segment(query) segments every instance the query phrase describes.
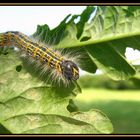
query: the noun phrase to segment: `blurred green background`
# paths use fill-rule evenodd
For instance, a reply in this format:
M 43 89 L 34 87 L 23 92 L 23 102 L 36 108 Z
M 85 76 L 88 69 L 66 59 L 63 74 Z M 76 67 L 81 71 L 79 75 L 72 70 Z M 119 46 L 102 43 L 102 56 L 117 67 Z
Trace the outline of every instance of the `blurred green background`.
M 100 110 L 108 116 L 112 123 L 114 128 L 114 130 L 113 134 L 139 134 L 140 132 L 140 79 L 134 78 L 131 79 L 126 81 L 114 81 L 104 75 L 97 75 L 93 76 L 89 75 L 85 75 L 80 77 L 79 83 L 82 89 L 82 94 L 78 95 L 74 101 L 75 103 L 79 108 L 79 109 L 83 111 L 87 111 L 93 108 L 95 109 L 99 109 Z

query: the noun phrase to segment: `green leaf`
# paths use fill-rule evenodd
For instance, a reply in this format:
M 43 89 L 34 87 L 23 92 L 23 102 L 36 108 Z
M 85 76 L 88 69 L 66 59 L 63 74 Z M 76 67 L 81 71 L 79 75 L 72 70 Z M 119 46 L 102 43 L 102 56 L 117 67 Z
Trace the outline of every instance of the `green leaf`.
M 77 28 L 77 39 L 78 37 L 78 40 L 83 32 L 85 24 L 89 19 L 91 15 L 95 10 L 95 7 L 90 6 L 88 7 L 84 10 L 80 16 L 80 20 L 77 24 L 76 26 Z
M 54 44 L 58 44 L 61 40 L 63 37 L 64 39 L 65 34 L 66 22 L 71 15 L 69 13 L 68 17 L 67 15 L 65 19 L 64 17 L 64 20 L 55 28 L 51 30 L 50 29 L 48 25 L 46 24 L 42 26 L 38 25 L 37 27 L 37 31 L 32 35 L 33 37 L 38 39 L 40 41 L 46 43 L 50 45 Z
M 118 51 L 120 51 L 123 55 L 125 52 L 126 47 L 131 47 L 136 49 L 140 49 L 138 40 L 139 40 L 140 33 L 139 26 L 140 20 L 139 22 L 140 15 L 140 11 L 139 6 L 98 6 L 97 11 L 94 18 L 92 20 L 90 24 L 87 23 L 84 29 L 83 36 L 84 37 L 87 33 L 90 34 L 90 40 L 88 40 L 90 44 L 95 44 L 97 45 L 101 43 L 106 43 L 108 47 L 109 46 L 113 47 Z
M 101 70 L 103 71 L 109 76 L 115 80 L 121 80 L 119 79 L 123 80 L 128 79 L 133 75 L 135 74 L 135 70 L 134 67 L 129 64 L 122 55 L 113 49 L 112 47 L 106 46 L 106 44 L 101 43 L 100 45 L 102 46 L 98 46 L 94 45 L 93 49 L 92 47 L 87 47 L 86 49 L 89 54 L 89 55 L 94 62 L 98 67 L 99 69 L 103 69 Z M 104 49 L 101 48 L 103 47 Z
M 101 131 L 100 129 L 93 125 L 97 120 L 90 122 L 86 120 L 77 118 L 77 119 L 70 114 L 70 112 L 77 111 L 79 110 L 74 103 L 72 99 L 80 92 L 80 88 L 78 84 L 73 86 L 67 87 L 55 87 L 51 85 L 46 84 L 26 70 L 26 67 L 19 57 L 19 55 L 12 50 L 7 50 L 9 51 L 5 54 L 2 53 L 0 56 L 0 96 L 0 126 L 2 126 L 0 129 L 2 130 L 1 134 L 7 133 L 18 134 L 91 134 L 108 133 L 113 131 L 104 126 L 105 131 Z M 82 114 L 90 117 L 91 119 L 93 112 L 86 112 Z M 104 120 L 106 116 L 98 114 L 96 117 L 100 119 L 100 120 Z M 101 128 L 105 123 L 101 121 Z M 34 69 L 31 70 L 34 71 Z M 110 125 L 112 124 L 107 124 Z

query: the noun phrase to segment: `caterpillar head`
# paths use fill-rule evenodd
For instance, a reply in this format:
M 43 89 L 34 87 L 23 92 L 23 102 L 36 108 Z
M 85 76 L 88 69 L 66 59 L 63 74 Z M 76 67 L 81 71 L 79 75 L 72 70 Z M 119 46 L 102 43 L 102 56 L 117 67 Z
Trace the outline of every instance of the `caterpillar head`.
M 63 61 L 61 65 L 62 71 L 62 75 L 68 80 L 77 80 L 79 77 L 79 70 L 77 66 L 74 62 L 68 60 L 64 60 L 66 61 Z

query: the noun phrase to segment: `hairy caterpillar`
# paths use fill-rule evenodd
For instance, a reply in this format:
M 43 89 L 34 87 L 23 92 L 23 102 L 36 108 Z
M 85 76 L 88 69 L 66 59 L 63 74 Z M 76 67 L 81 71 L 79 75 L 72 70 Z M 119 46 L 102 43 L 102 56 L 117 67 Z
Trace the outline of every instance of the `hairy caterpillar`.
M 0 47 L 9 46 L 7 47 L 14 46 L 26 54 L 24 55 L 28 57 L 32 60 L 30 61 L 35 61 L 40 64 L 43 68 L 45 72 L 47 70 L 45 69 L 50 69 L 53 71 L 55 71 L 54 77 L 59 75 L 59 80 L 62 80 L 64 84 L 67 84 L 72 81 L 76 81 L 79 77 L 79 69 L 77 65 L 71 60 L 68 60 L 61 55 L 50 48 L 31 39 L 27 36 L 19 32 L 15 31 L 7 31 L 9 32 L 1 33 L 0 36 Z

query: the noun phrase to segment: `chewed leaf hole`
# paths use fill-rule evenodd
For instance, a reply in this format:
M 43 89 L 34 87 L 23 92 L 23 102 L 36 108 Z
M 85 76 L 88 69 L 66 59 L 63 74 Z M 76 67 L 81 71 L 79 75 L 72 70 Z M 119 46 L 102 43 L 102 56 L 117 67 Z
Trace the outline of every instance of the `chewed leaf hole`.
M 21 65 L 17 65 L 19 66 L 16 66 L 16 71 L 19 72 L 22 70 L 22 66 Z
M 84 37 L 79 41 L 83 42 L 81 41 L 86 41 L 90 39 L 92 37 L 85 36 L 87 37 Z

